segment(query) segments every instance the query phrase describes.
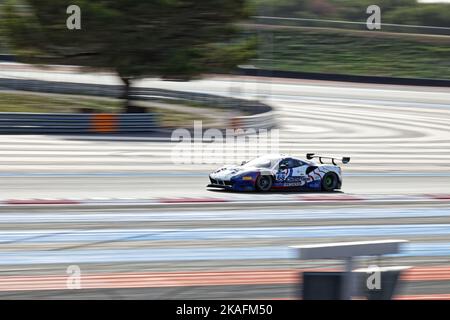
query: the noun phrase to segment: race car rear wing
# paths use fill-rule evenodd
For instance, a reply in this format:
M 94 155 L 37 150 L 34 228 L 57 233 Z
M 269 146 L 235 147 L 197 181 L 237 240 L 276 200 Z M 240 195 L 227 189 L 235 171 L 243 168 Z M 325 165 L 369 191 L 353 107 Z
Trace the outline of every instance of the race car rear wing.
M 324 164 L 322 160 L 323 159 L 331 159 L 331 162 L 335 165 L 337 165 L 335 161 L 340 161 L 344 164 L 346 164 L 350 162 L 350 157 L 343 157 L 342 159 L 336 158 L 331 157 L 317 156 L 313 153 L 307 153 L 306 156 L 307 159 L 310 160 L 314 158 L 318 158 L 320 163 L 323 164 Z

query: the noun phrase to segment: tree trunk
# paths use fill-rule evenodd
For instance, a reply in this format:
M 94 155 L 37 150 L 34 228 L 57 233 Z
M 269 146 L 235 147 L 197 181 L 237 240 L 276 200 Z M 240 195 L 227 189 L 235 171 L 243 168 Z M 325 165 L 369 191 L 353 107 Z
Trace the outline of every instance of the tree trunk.
M 123 77 L 121 78 L 124 84 L 124 88 L 123 93 L 121 98 L 122 98 L 124 102 L 124 106 L 123 113 L 144 113 L 146 112 L 146 108 L 137 106 L 133 106 L 133 105 L 130 99 L 131 98 L 130 93 L 131 95 L 131 84 L 132 82 L 130 78 L 127 77 Z

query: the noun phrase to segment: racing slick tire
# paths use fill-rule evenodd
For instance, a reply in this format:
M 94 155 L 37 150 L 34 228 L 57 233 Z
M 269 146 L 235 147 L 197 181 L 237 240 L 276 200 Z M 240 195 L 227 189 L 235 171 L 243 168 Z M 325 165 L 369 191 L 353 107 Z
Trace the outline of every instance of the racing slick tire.
M 336 174 L 332 172 L 327 172 L 322 179 L 322 190 L 325 191 L 329 192 L 334 190 L 338 188 L 339 181 L 337 176 Z
M 255 183 L 255 187 L 257 191 L 263 192 L 267 192 L 268 191 L 272 188 L 273 180 L 271 176 L 267 175 L 260 175 L 257 179 Z

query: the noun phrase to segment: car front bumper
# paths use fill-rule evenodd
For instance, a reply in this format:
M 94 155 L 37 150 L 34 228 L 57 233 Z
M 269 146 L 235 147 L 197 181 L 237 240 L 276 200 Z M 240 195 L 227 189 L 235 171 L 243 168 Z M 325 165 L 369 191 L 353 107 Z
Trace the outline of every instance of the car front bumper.
M 207 185 L 207 188 L 218 188 L 226 190 L 241 191 L 252 191 L 254 190 L 254 186 L 253 181 L 242 181 L 238 179 L 237 180 L 233 178 L 231 180 L 227 180 L 215 179 L 210 176 L 209 178 L 211 183 Z
M 233 190 L 233 186 L 224 185 L 216 184 L 208 184 L 207 187 L 210 188 L 217 188 L 229 190 Z

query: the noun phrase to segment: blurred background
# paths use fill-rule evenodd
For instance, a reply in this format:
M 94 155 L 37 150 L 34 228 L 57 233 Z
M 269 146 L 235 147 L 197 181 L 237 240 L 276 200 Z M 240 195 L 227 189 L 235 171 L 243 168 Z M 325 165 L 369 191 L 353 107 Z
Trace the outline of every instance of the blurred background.
M 404 239 L 400 253 L 380 259 L 360 258 L 354 267 L 407 266 L 395 293 L 395 299 L 450 299 L 450 2 L 446 1 L 390 0 L 371 1 L 321 0 L 204 0 L 113 1 L 1 0 L 0 5 L 0 237 L 0 297 L 6 299 L 32 298 L 169 299 L 296 299 L 301 297 L 303 271 L 344 270 L 342 262 L 329 260 L 300 261 L 291 246 L 346 241 Z M 239 162 L 260 155 L 275 144 L 278 151 L 302 157 L 308 152 L 353 158 L 344 168 L 343 190 L 326 194 L 306 192 L 235 193 L 207 190 L 208 174 L 222 164 Z M 251 130 L 246 135 L 258 138 L 259 146 L 231 145 L 194 135 L 195 124 L 201 124 L 201 133 L 210 128 Z M 174 153 L 180 139 L 172 132 L 183 127 L 197 148 L 189 158 Z M 367 23 L 371 4 L 380 7 L 381 29 L 369 30 Z M 277 139 L 268 141 L 257 132 L 265 129 Z M 209 154 L 211 145 L 220 151 Z

